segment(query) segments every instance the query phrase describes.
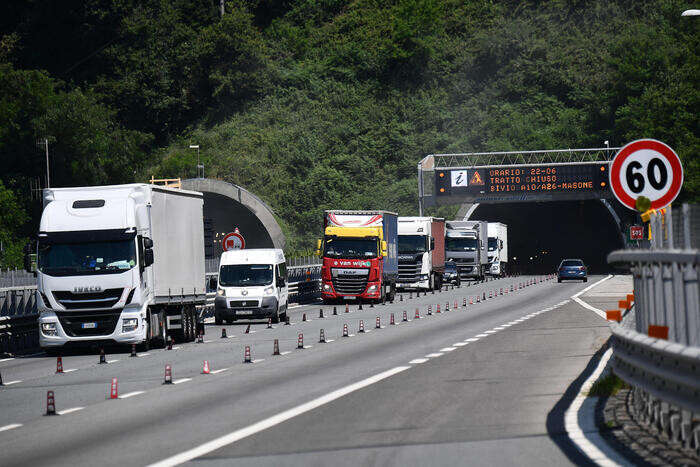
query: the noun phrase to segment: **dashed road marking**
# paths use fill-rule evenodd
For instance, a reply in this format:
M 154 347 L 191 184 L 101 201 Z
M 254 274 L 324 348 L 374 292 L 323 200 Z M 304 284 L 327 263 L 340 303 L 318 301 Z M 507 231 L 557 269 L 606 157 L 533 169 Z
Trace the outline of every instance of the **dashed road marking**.
M 466 342 L 475 342 L 479 340 L 479 338 L 475 337 L 474 338 L 470 338 L 466 339 L 465 343 Z
M 450 352 L 456 350 L 456 347 L 447 347 L 440 349 L 440 352 Z
M 480 334 L 479 334 L 475 336 L 477 338 L 481 338 L 488 337 L 488 334 L 484 333 Z
M 147 352 L 145 353 L 141 353 L 137 354 L 137 357 L 144 357 L 149 355 L 151 354 Z
M 425 358 L 435 358 L 444 355 L 443 353 L 432 353 L 425 355 Z
M 409 361 L 409 364 L 418 364 L 426 362 L 430 359 L 427 358 L 419 358 Z
M 68 373 L 76 371 L 78 371 L 77 367 L 72 369 L 67 369 L 63 370 L 63 373 Z
M 21 380 L 12 380 L 14 381 L 9 381 L 4 383 L 5 386 L 7 386 L 20 383 L 23 381 Z
M 107 360 L 105 361 L 109 364 L 114 363 L 119 361 L 119 359 L 113 359 L 111 360 Z
M 85 407 L 72 407 L 74 408 L 70 408 L 55 412 L 59 415 L 64 415 L 82 410 Z
M 117 398 L 121 399 L 126 399 L 135 396 L 145 393 L 145 391 L 135 391 L 133 392 L 127 393 L 122 395 Z
M 220 369 L 214 370 L 209 373 L 213 374 L 217 374 L 228 370 L 228 368 L 224 368 Z
M 13 423 L 15 424 L 10 424 L 0 427 L 0 432 L 11 430 L 23 426 L 22 424 L 18 423 Z
M 0 359 L 0 363 L 3 362 L 14 360 L 14 357 L 10 357 L 12 358 L 8 358 Z M 10 426 L 9 424 L 8 426 Z
M 253 358 L 252 363 L 257 363 L 261 362 L 265 360 L 264 358 L 260 359 L 254 359 Z
M 453 346 L 460 347 L 465 346 L 469 343 L 465 342 L 460 342 L 452 344 Z
M 286 355 L 291 353 L 291 351 L 282 351 L 284 352 L 280 352 L 280 354 L 281 356 Z
M 176 385 L 182 383 L 187 382 L 192 380 L 192 378 L 183 378 L 176 380 L 171 383 Z

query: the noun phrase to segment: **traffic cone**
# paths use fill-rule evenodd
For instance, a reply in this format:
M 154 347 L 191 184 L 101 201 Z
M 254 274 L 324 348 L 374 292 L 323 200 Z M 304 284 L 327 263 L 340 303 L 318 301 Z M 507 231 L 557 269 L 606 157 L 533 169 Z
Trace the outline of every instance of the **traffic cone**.
M 392 325 L 395 325 L 395 322 L 394 313 L 391 313 L 390 316 L 390 323 L 388 324 Z
M 58 355 L 57 360 L 57 364 L 56 373 L 63 373 L 62 357 Z
M 274 339 L 273 348 L 273 356 L 277 356 L 280 355 L 279 344 L 279 343 L 278 339 Z
M 454 303 L 454 308 L 455 310 L 459 308 L 458 303 L 458 302 L 456 299 Z
M 226 328 L 222 328 L 221 332 L 221 336 L 222 340 L 223 338 L 227 338 Z
M 363 310 L 363 306 L 361 302 L 358 307 L 358 310 L 361 311 Z
M 471 305 L 473 305 L 474 304 L 473 297 L 470 296 L 469 303 Z
M 336 316 L 337 316 L 338 312 L 337 314 L 337 307 L 334 306 L 333 309 L 333 315 Z
M 202 375 L 203 374 L 210 374 L 210 368 L 209 363 L 206 359 L 203 363 Z
M 200 330 L 197 337 L 197 343 L 204 343 L 203 334 L 202 330 L 201 332 Z
M 51 391 L 47 391 L 47 403 L 46 414 L 44 415 L 57 415 L 56 412 L 55 404 L 54 391 L 49 390 Z
M 306 317 L 306 313 L 303 313 L 302 318 L 302 322 L 306 322 L 307 321 Z
M 303 339 L 303 333 L 299 333 L 298 336 L 298 344 L 297 348 L 299 349 L 303 349 L 304 348 Z
M 421 318 L 420 316 L 419 309 L 417 308 L 415 309 L 415 313 L 414 317 L 415 319 L 419 319 Z
M 477 294 L 476 301 L 478 303 L 480 303 L 481 299 L 482 298 L 478 295 Z
M 440 314 L 441 312 L 440 306 L 438 303 L 436 306 L 436 314 Z
M 486 298 L 486 294 L 484 291 L 483 294 L 482 300 L 484 300 L 485 302 Z
M 503 289 L 501 286 L 500 291 L 500 295 L 503 295 Z
M 290 317 L 287 315 L 285 318 L 285 325 L 287 326 L 291 325 L 290 321 Z
M 450 306 L 449 302 L 447 302 L 445 308 L 445 312 L 449 312 L 450 310 Z
M 407 314 L 407 313 L 404 309 L 403 314 L 403 321 L 406 322 L 408 321 Z
M 101 349 L 100 352 L 99 360 L 99 364 L 106 364 L 106 358 L 105 354 L 104 349 Z
M 162 384 L 172 384 L 173 380 L 172 379 L 172 368 L 170 364 L 166 364 L 165 367 L 164 383 Z
M 376 329 L 380 329 L 381 327 L 381 321 L 379 316 L 377 316 L 376 319 L 376 323 L 375 327 Z M 1 383 L 1 377 L 0 379 L 0 385 Z
M 268 318 L 267 329 L 271 329 L 273 328 L 272 323 L 272 319 L 270 318 Z
M 363 333 L 365 332 L 364 325 L 364 321 L 362 320 L 360 320 L 359 324 L 358 333 Z
M 410 291 L 409 294 L 409 299 L 412 299 L 413 298 L 412 293 L 412 291 Z
M 319 311 L 319 318 L 322 318 L 320 319 L 324 318 L 324 312 L 322 308 Z
M 343 332 L 342 337 L 349 337 L 348 328 L 347 324 L 344 324 L 343 327 Z
M 116 377 L 115 377 L 111 379 L 110 395 L 110 399 L 118 399 L 118 381 Z
M 462 306 L 465 307 L 467 306 L 467 301 L 466 297 L 463 297 L 463 301 Z
M 370 308 L 374 308 L 374 302 L 372 301 L 370 301 Z
M 403 300 L 403 296 L 404 295 L 400 294 L 400 300 L 398 301 L 402 302 Z
M 427 314 L 427 315 L 431 316 L 432 314 L 432 305 L 428 305 Z
M 245 329 L 245 334 L 249 334 L 250 332 L 250 326 L 252 325 L 248 324 L 246 330 Z
M 319 343 L 326 343 L 325 334 L 324 329 L 320 329 Z
M 252 363 L 251 353 L 250 346 L 245 346 L 244 353 L 244 363 Z

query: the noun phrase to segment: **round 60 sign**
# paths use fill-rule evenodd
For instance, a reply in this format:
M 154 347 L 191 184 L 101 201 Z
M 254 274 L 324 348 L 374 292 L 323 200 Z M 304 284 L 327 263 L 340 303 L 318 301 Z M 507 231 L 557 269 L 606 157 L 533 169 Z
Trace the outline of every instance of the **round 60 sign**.
M 613 159 L 609 173 L 609 180 L 611 189 L 618 200 L 627 207 L 634 210 L 637 198 L 643 196 L 651 200 L 651 209 L 659 209 L 669 205 L 679 194 L 683 180 L 683 169 L 678 155 L 667 145 L 659 141 L 651 139 L 643 139 L 629 143 L 620 150 Z
M 245 240 L 243 236 L 237 231 L 235 232 L 229 233 L 223 237 L 222 242 L 222 247 L 224 251 L 227 251 L 245 248 Z

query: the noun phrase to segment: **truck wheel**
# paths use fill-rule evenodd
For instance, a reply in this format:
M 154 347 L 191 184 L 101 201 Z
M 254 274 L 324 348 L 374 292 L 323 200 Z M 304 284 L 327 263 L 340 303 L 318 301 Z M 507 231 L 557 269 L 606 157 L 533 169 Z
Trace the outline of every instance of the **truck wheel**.
M 196 339 L 197 333 L 197 319 L 196 310 L 194 306 L 190 306 L 189 310 L 191 319 L 190 320 L 190 341 L 194 341 Z

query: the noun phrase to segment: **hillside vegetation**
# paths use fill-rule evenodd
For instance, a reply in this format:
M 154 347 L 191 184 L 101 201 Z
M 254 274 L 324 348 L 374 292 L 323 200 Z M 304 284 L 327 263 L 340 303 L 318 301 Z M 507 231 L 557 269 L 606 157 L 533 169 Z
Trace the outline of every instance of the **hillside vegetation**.
M 682 156 L 686 174 L 683 201 L 700 201 L 700 148 L 698 79 L 700 75 L 698 19 L 679 16 L 689 5 L 682 1 L 564 0 L 537 1 L 373 0 L 255 0 L 226 2 L 226 14 L 220 18 L 217 0 L 9 1 L 0 6 L 0 155 L 5 163 L 0 179 L 0 209 L 16 212 L 16 218 L 0 220 L 0 235 L 7 246 L 2 265 L 17 263 L 20 241 L 34 229 L 39 205 L 30 199 L 29 180 L 44 179 L 43 148 L 37 148 L 36 138 L 49 136 L 53 186 L 142 181 L 151 177 L 193 177 L 197 155 L 188 145 L 199 144 L 206 175 L 242 185 L 271 204 L 287 233 L 291 250 L 309 249 L 319 231 L 320 211 L 329 208 L 382 208 L 415 215 L 417 203 L 416 164 L 429 153 L 602 146 L 606 139 L 614 146 L 647 136 L 667 142 Z

